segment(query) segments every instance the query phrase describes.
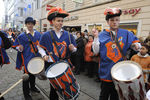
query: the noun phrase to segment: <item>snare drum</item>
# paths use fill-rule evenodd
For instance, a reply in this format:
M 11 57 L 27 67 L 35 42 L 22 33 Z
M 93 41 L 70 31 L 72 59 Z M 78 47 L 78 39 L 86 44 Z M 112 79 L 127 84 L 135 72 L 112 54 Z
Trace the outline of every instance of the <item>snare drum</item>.
M 78 83 L 77 83 L 75 78 L 68 63 L 65 61 L 61 61 L 57 62 L 53 64 L 47 68 L 46 73 L 47 79 L 48 77 L 51 84 L 62 97 L 66 100 L 71 99 L 73 100 L 77 98 L 78 97 L 80 88 Z
M 44 60 L 40 57 L 35 57 L 33 58 L 29 61 L 29 62 L 27 66 L 27 68 L 29 72 L 30 73 L 38 76 L 40 74 L 45 74 L 44 71 Z
M 114 83 L 120 98 L 120 100 L 145 100 L 145 92 L 146 94 L 144 80 L 142 70 L 139 64 L 136 63 L 132 61 L 123 61 L 121 62 L 120 62 L 114 65 L 111 70 L 111 74 L 114 81 Z

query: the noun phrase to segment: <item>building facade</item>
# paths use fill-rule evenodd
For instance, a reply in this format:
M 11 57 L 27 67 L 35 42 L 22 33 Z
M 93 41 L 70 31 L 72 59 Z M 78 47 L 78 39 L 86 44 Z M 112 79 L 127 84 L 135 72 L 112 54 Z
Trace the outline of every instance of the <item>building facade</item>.
M 2 23 L 5 23 L 5 29 L 11 28 L 16 29 L 22 31 L 25 26 L 24 23 L 25 19 L 29 16 L 31 16 L 35 18 L 37 22 L 38 26 L 37 24 L 35 27 L 36 28 L 39 30 L 40 30 L 40 24 L 39 24 L 41 16 L 41 7 L 42 1 L 40 0 L 2 0 L 4 1 L 5 9 L 5 22 Z
M 68 12 L 69 12 L 70 16 L 66 18 L 65 19 L 64 23 L 64 27 L 68 27 L 83 31 L 87 29 L 89 33 L 93 27 L 95 27 L 100 31 L 101 31 L 108 28 L 107 21 L 106 23 L 104 12 L 106 8 L 111 7 L 109 8 L 117 7 L 122 9 L 123 11 L 121 18 L 120 24 L 120 28 L 128 29 L 130 31 L 135 32 L 133 33 L 139 37 L 143 37 L 144 38 L 149 35 L 150 29 L 150 1 L 148 0 L 44 0 L 42 6 L 42 28 L 49 28 L 49 23 L 46 19 L 47 10 L 46 12 L 47 5 L 56 6 L 58 6 L 64 9 Z
M 24 14 L 23 15 L 24 10 L 23 12 L 25 6 L 25 2 L 22 0 L 2 0 L 4 1 L 5 11 L 5 18 L 4 16 L 5 20 L 4 24 L 5 22 L 4 28 L 5 26 L 5 29 L 11 28 L 16 29 L 14 28 L 19 29 L 23 28 Z

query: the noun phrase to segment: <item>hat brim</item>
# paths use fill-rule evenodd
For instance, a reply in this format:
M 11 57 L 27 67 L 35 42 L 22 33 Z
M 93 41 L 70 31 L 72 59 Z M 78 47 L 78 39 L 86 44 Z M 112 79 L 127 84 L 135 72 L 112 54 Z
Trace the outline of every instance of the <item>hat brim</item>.
M 54 19 L 56 17 L 60 17 L 64 18 L 68 16 L 69 16 L 69 14 L 63 13 L 58 13 L 54 12 L 54 13 L 49 14 L 47 18 L 49 21 L 53 21 L 51 20 Z
M 32 20 L 34 21 L 26 21 L 25 24 L 29 23 L 33 23 L 35 25 L 36 24 L 36 20 Z

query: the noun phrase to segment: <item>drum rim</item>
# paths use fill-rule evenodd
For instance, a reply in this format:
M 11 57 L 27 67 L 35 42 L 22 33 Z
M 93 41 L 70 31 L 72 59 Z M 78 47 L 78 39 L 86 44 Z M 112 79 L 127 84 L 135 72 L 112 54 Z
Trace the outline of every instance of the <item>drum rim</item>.
M 133 61 L 127 60 L 125 61 L 121 61 L 115 64 L 111 69 L 111 73 L 112 79 L 116 80 L 116 81 L 129 82 L 133 81 L 139 77 L 142 73 L 142 70 L 141 66 L 137 63 Z M 131 80 L 126 81 L 124 80 L 119 80 L 115 78 L 114 78 L 112 73 L 113 73 L 114 68 L 116 68 L 118 64 L 122 64 L 120 63 L 129 63 L 136 64 L 138 68 L 141 69 L 140 72 L 141 70 L 141 73 L 138 77 L 134 78 Z
M 35 57 L 33 58 L 28 62 L 27 67 L 29 73 L 34 74 L 35 75 L 41 73 L 39 72 L 43 72 L 42 71 L 43 70 L 45 65 L 44 60 L 40 57 Z M 41 59 L 42 63 L 43 68 L 42 66 L 41 71 L 37 72 L 35 73 L 31 73 L 31 72 L 28 68 L 30 67 L 28 67 L 30 62 L 32 62 L 30 61 L 35 59 Z
M 70 67 L 66 68 L 66 70 L 58 76 L 49 78 L 50 77 L 47 77 L 47 74 L 50 68 L 55 65 L 59 63 L 63 62 L 69 65 L 70 64 L 66 61 L 56 61 L 56 62 L 52 64 L 46 69 L 45 74 L 47 78 L 50 79 L 58 78 L 63 75 L 63 73 L 67 71 L 69 68 Z

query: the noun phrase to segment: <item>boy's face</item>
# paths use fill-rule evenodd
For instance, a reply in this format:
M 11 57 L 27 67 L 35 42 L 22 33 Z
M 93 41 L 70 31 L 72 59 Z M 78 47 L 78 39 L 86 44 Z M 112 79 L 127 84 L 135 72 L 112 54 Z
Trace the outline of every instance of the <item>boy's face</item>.
M 32 30 L 33 30 L 34 24 L 31 22 L 30 22 L 26 24 L 26 26 L 29 31 Z
M 110 28 L 113 29 L 118 29 L 120 22 L 120 16 L 116 16 L 116 17 L 109 18 L 109 20 L 107 20 L 107 22 Z
M 140 50 L 140 54 L 143 55 L 147 54 L 148 51 L 146 47 L 142 46 Z
M 54 27 L 59 30 L 62 28 L 63 22 L 63 18 L 61 17 L 55 17 L 52 21 Z

